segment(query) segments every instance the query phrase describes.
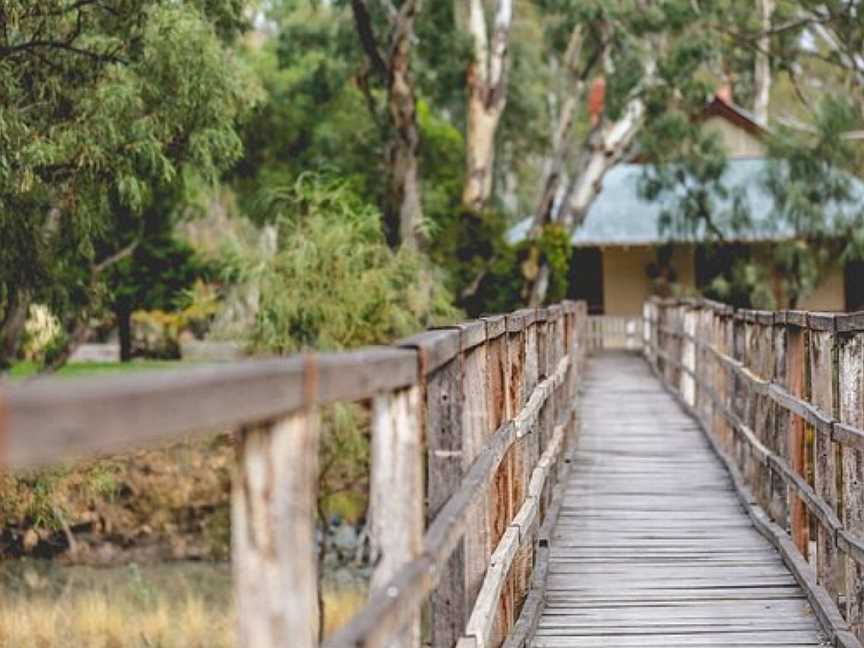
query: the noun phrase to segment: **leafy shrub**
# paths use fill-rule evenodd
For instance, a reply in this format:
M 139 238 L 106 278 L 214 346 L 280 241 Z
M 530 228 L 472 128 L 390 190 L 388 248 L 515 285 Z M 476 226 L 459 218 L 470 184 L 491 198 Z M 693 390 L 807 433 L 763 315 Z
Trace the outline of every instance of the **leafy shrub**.
M 272 259 L 261 264 L 260 259 L 234 259 L 259 275 L 260 305 L 250 340 L 254 350 L 285 353 L 309 349 L 337 350 L 365 345 L 387 343 L 430 326 L 451 320 L 458 314 L 436 271 L 429 266 L 419 254 L 404 249 L 393 252 L 386 243 L 378 210 L 360 199 L 344 184 L 313 175 L 304 175 L 292 186 L 269 191 L 263 201 L 278 229 L 278 250 Z

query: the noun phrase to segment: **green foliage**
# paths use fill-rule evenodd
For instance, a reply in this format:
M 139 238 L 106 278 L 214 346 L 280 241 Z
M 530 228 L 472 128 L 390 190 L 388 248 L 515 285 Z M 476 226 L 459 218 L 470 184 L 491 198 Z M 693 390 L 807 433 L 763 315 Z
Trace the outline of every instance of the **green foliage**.
M 420 256 L 407 250 L 392 251 L 384 241 L 379 212 L 363 201 L 343 183 L 308 175 L 302 177 L 292 186 L 271 190 L 264 202 L 278 227 L 279 249 L 271 261 L 246 260 L 254 266 L 247 272 L 258 275 L 261 293 L 259 310 L 251 340 L 253 348 L 284 353 L 308 349 L 342 349 L 371 344 L 384 343 L 454 317 L 457 313 L 450 305 L 450 297 Z
M 565 228 L 557 224 L 547 224 L 539 241 L 539 247 L 542 259 L 548 263 L 550 270 L 550 278 L 549 287 L 546 299 L 547 303 L 556 303 L 567 297 L 568 279 L 573 251 L 570 241 L 570 234 Z
M 101 3 L 70 3 L 63 0 L 8 0 L 0 9 L 5 28 L 0 35 L 0 142 L 0 310 L 5 314 L 16 301 L 36 300 L 50 305 L 65 323 L 80 320 L 81 311 L 94 308 L 104 293 L 98 265 L 132 242 L 152 214 L 146 211 L 154 196 L 170 190 L 183 180 L 183 169 L 194 168 L 194 174 L 210 183 L 241 154 L 241 143 L 234 126 L 256 95 L 254 84 L 221 40 L 235 34 L 242 22 L 240 0 L 206 0 L 184 3 L 143 0 L 117 3 L 109 10 Z

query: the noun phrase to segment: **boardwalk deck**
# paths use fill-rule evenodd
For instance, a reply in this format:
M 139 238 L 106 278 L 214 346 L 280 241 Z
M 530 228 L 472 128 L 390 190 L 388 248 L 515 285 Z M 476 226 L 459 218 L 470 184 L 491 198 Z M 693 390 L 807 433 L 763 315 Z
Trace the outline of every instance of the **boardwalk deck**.
M 759 647 L 801 648 L 823 645 L 818 624 L 803 593 L 772 547 L 753 527 L 735 496 L 731 481 L 695 423 L 662 388 L 641 359 L 634 355 L 608 354 L 592 359 L 583 400 L 583 425 L 557 529 L 552 544 L 546 606 L 532 645 L 537 648 Z

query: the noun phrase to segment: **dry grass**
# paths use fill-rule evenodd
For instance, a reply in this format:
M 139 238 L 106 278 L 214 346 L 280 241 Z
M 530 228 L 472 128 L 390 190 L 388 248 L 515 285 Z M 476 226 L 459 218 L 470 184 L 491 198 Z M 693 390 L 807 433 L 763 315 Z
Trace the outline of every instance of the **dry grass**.
M 41 573 L 27 568 L 12 576 L 4 570 L 0 595 L 0 648 L 66 648 L 70 646 L 93 648 L 233 648 L 235 620 L 230 592 L 230 574 L 224 566 L 178 564 L 157 566 L 145 570 L 122 568 L 95 570 L 83 568 L 64 569 L 61 577 L 53 579 L 50 572 L 59 572 L 56 568 Z M 345 623 L 363 605 L 365 594 L 356 590 L 329 592 L 325 597 L 325 624 L 328 634 Z

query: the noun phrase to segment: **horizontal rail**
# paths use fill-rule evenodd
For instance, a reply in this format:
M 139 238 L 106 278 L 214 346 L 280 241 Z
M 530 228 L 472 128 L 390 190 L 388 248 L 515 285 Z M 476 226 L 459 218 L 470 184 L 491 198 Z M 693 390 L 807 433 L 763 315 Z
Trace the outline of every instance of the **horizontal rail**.
M 344 353 L 322 354 L 196 368 L 155 371 L 132 375 L 90 377 L 81 379 L 51 378 L 13 386 L 0 394 L 0 401 L 4 402 L 6 438 L 0 446 L 6 449 L 0 463 L 10 469 L 45 464 L 80 456 L 111 453 L 198 432 L 247 425 L 279 418 L 314 403 L 358 400 L 383 391 L 391 391 L 418 384 L 417 355 L 409 350 L 373 348 Z

